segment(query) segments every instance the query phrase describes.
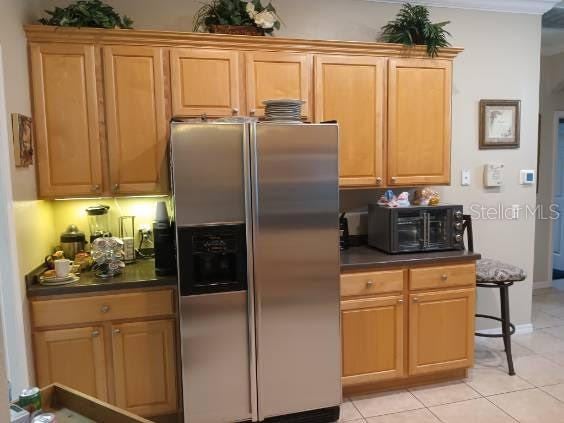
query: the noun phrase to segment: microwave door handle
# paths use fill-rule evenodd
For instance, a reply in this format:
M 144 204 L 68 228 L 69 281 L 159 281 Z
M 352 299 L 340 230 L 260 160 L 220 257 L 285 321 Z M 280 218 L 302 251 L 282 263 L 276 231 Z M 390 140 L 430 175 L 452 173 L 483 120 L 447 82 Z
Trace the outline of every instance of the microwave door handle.
M 423 212 L 423 216 L 424 234 L 424 247 L 426 250 L 429 246 L 429 231 L 430 227 L 429 222 L 429 215 L 427 212 Z

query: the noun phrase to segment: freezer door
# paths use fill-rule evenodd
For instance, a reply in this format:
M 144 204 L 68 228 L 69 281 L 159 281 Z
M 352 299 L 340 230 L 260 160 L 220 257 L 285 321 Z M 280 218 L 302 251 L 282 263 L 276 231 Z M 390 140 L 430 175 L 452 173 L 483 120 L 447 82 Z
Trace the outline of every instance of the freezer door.
M 173 188 L 175 204 L 175 216 L 177 226 L 192 226 L 208 224 L 241 223 L 245 222 L 245 193 L 243 153 L 244 145 L 248 137 L 246 124 L 224 123 L 192 123 L 174 122 L 171 127 L 171 147 Z
M 251 391 L 249 360 L 249 347 L 247 309 L 247 291 L 181 297 L 181 332 L 183 387 L 185 423 L 229 423 L 251 419 Z
M 253 200 L 253 237 L 258 399 L 258 419 L 339 405 L 341 399 L 340 319 L 339 308 L 338 161 L 338 127 L 334 125 L 298 125 L 265 123 L 256 125 L 251 132 Z

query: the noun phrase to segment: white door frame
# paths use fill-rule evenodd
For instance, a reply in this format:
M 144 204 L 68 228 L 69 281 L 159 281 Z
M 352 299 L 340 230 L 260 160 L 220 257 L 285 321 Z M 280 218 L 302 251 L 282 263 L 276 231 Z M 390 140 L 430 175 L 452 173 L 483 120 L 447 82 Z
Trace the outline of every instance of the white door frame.
M 550 193 L 551 205 L 554 200 L 554 193 L 555 187 L 554 183 L 557 170 L 557 163 L 558 157 L 557 157 L 559 138 L 559 131 L 560 119 L 564 119 L 564 111 L 555 111 L 553 116 L 552 133 L 552 159 L 551 163 L 552 169 L 550 182 L 551 188 Z M 553 262 L 553 232 L 554 220 L 550 220 L 550 227 L 548 243 L 549 243 L 548 266 L 548 274 L 552 282 Z
M 1 334 L 0 343 L 4 345 L 4 354 L 0 353 L 0 365 L 6 368 L 7 376 L 12 384 L 14 392 L 18 393 L 21 389 L 30 385 L 31 374 L 27 359 L 29 355 L 24 317 L 24 308 L 26 304 L 25 291 L 20 280 L 19 264 L 17 258 L 17 250 L 11 174 L 12 165 L 10 159 L 12 154 L 8 115 L 5 96 L 5 84 L 2 59 L 2 49 L 0 44 L 0 242 L 2 253 L 0 257 L 0 330 Z M 3 393 L 5 385 L 0 371 L 0 402 L 6 397 Z

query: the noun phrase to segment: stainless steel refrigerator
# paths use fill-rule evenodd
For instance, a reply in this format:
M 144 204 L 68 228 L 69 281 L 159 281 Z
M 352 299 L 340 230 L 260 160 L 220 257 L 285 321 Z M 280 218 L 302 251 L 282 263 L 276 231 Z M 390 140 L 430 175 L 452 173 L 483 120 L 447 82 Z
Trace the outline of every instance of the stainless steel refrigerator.
M 334 124 L 313 124 L 232 122 L 172 122 L 171 150 L 179 274 L 184 420 L 189 423 L 215 423 L 245 421 L 331 422 L 337 420 L 341 398 L 341 359 L 339 293 L 338 172 L 338 126 Z

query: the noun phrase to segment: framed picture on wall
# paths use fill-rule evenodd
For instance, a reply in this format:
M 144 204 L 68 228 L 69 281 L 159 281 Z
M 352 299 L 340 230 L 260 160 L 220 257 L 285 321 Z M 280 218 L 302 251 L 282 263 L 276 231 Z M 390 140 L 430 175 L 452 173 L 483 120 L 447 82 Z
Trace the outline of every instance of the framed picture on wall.
M 519 148 L 520 144 L 520 100 L 480 100 L 480 122 L 479 149 L 500 149 Z
M 12 129 L 13 143 L 15 163 L 16 167 L 27 167 L 33 164 L 33 151 L 32 128 L 32 118 L 16 113 L 11 114 L 12 122 Z

